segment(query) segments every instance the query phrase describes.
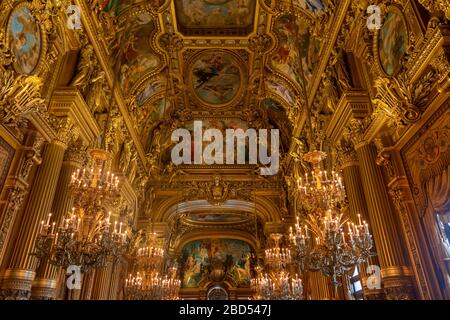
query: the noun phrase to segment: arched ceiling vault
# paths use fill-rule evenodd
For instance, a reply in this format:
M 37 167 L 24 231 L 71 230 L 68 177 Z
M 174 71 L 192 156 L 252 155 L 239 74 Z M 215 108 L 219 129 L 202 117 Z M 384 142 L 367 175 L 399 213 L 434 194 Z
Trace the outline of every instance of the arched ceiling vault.
M 332 11 L 335 7 L 332 0 L 273 1 L 269 0 L 125 0 L 99 15 L 111 14 L 119 25 L 116 43 L 111 48 L 114 53 L 116 77 L 135 130 L 145 154 L 150 175 L 144 197 L 146 202 L 140 213 L 142 220 L 152 216 L 152 221 L 168 221 L 176 210 L 188 206 L 183 190 L 197 190 L 195 201 L 206 200 L 213 176 L 219 176 L 224 189 L 233 190 L 234 197 L 219 205 L 222 212 L 231 209 L 246 214 L 255 209 L 262 222 L 282 221 L 286 210 L 282 173 L 274 177 L 261 177 L 254 166 L 174 167 L 170 160 L 171 134 L 177 128 L 191 129 L 194 120 L 202 120 L 204 128 L 217 128 L 223 131 L 229 128 L 280 129 L 282 159 L 289 157 L 293 134 L 298 135 L 306 97 L 315 85 L 315 74 L 320 73 L 329 40 L 320 34 L 331 21 Z M 250 199 L 239 195 L 240 189 L 249 189 L 263 195 Z M 194 210 L 182 209 L 197 213 L 203 205 L 196 203 L 199 207 Z M 215 211 L 216 207 L 204 207 L 208 211 Z

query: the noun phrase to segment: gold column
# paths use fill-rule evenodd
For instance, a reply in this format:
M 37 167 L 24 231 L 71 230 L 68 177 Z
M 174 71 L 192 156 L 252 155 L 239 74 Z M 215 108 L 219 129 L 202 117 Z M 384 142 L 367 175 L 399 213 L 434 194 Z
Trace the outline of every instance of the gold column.
M 56 140 L 46 146 L 42 158 L 42 163 L 38 169 L 31 191 L 21 224 L 18 236 L 15 243 L 11 260 L 9 266 L 4 275 L 2 287 L 2 296 L 8 299 L 28 299 L 30 295 L 31 291 L 32 282 L 35 276 L 35 270 L 39 261 L 31 255 L 34 249 L 35 239 L 39 231 L 41 221 L 45 219 L 50 211 L 57 185 L 57 183 L 67 145 L 59 140 Z M 51 281 L 45 286 L 50 287 L 54 287 L 57 282 Z
M 109 291 L 112 271 L 113 271 L 113 263 L 109 262 L 106 267 L 101 268 L 96 270 L 95 278 L 94 280 L 91 300 L 107 300 L 109 295 Z
M 310 297 L 311 300 L 332 300 L 334 295 L 328 278 L 324 276 L 321 272 L 308 272 L 308 282 Z
M 360 166 L 364 192 L 376 247 L 381 268 L 383 286 L 386 299 L 414 299 L 415 295 L 412 274 L 404 255 L 404 250 L 397 225 L 383 177 L 383 173 L 380 167 L 376 164 L 377 152 L 376 147 L 372 144 L 367 144 L 360 140 L 355 146 Z
M 57 186 L 57 193 L 54 199 L 52 209 L 52 217 L 56 223 L 56 226 L 60 226 L 62 223 L 65 216 L 70 210 L 73 203 L 73 199 L 70 193 L 69 186 L 72 174 L 81 167 L 83 159 L 86 155 L 82 148 L 77 148 L 77 146 L 71 145 L 67 151 L 66 151 Z M 56 295 L 57 272 L 58 268 L 52 265 L 46 260 L 40 263 L 40 265 L 36 272 L 36 277 L 33 283 L 32 291 L 31 295 L 32 299 L 54 299 Z M 66 285 L 65 281 L 59 285 Z M 65 273 L 65 270 L 61 270 Z
M 13 161 L 8 178 L 5 183 L 5 204 L 4 208 L 0 213 L 0 264 L 2 269 L 8 267 L 5 261 L 9 261 L 9 257 L 7 253 L 11 251 L 10 242 L 14 242 L 13 229 L 16 219 L 20 220 L 22 216 L 22 212 L 24 201 L 29 190 L 29 177 L 33 167 L 41 163 L 41 150 L 45 140 L 35 131 L 30 131 L 27 135 L 25 145 L 22 149 L 16 151 L 16 157 L 21 158 L 20 161 Z
M 82 287 L 80 297 L 81 300 L 89 300 L 91 299 L 93 287 L 95 276 L 96 270 L 92 270 L 82 275 Z
M 120 261 L 119 261 L 115 263 L 114 264 L 112 270 L 109 292 L 108 296 L 108 300 L 117 300 L 117 293 L 119 286 L 120 279 L 120 275 L 122 267 Z
M 349 204 L 349 214 L 351 219 L 356 222 L 358 218 L 357 215 L 361 214 L 362 219 L 368 222 L 371 229 L 372 227 L 363 190 L 363 184 L 361 178 L 361 174 L 357 154 L 352 143 L 348 141 L 344 141 L 338 149 L 338 157 L 343 176 L 347 196 Z M 364 296 L 368 299 L 373 299 L 379 296 L 378 290 L 371 290 L 367 288 L 367 278 L 366 265 L 363 264 L 358 267 L 363 288 Z M 370 257 L 367 265 L 379 265 L 378 256 Z M 374 247 L 374 252 L 377 252 Z

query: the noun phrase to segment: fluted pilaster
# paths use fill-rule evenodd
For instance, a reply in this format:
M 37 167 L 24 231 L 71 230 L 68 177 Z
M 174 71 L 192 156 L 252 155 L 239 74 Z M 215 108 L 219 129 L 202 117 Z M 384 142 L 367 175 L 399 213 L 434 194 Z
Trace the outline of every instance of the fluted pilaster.
M 95 278 L 94 280 L 91 299 L 94 300 L 107 300 L 109 295 L 109 291 L 111 283 L 111 277 L 113 269 L 113 264 L 109 262 L 106 267 L 96 270 Z
M 111 300 L 117 300 L 117 292 L 119 287 L 120 277 L 122 266 L 120 262 L 116 262 L 118 263 L 114 263 L 112 270 L 111 279 L 111 284 L 109 290 L 108 299 Z
M 59 177 L 57 187 L 58 191 L 54 199 L 52 207 L 52 216 L 57 226 L 62 225 L 65 216 L 70 210 L 73 203 L 73 199 L 70 193 L 69 186 L 72 174 L 81 167 L 83 159 L 86 155 L 85 150 L 72 146 L 70 146 L 65 155 L 64 160 Z M 58 268 L 52 265 L 46 260 L 40 263 L 40 265 L 36 272 L 36 277 L 33 283 L 32 294 L 32 299 L 54 299 L 56 295 L 56 281 Z M 53 287 L 48 287 L 48 285 L 53 285 Z
M 31 255 L 34 249 L 35 239 L 39 231 L 40 223 L 50 212 L 57 185 L 59 175 L 63 161 L 64 153 L 67 146 L 63 143 L 59 141 L 54 141 L 46 146 L 42 158 L 42 163 L 38 169 L 30 194 L 21 225 L 18 236 L 14 245 L 14 249 L 9 267 L 5 274 L 2 286 L 2 293 L 8 292 L 6 298 L 14 298 L 16 290 L 21 293 L 17 294 L 22 297 L 28 297 L 31 292 L 31 287 L 38 261 L 35 257 Z
M 350 218 L 354 221 L 358 221 L 357 215 L 360 214 L 363 220 L 367 221 L 369 223 L 369 227 L 372 228 L 371 220 L 369 216 L 366 202 L 363 190 L 363 184 L 361 178 L 361 174 L 357 154 L 352 144 L 347 141 L 338 149 L 338 156 L 348 199 L 349 205 L 349 212 Z M 379 296 L 379 291 L 369 290 L 367 287 L 367 276 L 365 264 L 358 267 L 363 286 L 364 296 L 368 299 L 374 299 L 374 297 L 369 298 L 368 295 Z M 370 265 L 379 265 L 378 256 L 370 257 L 368 263 Z M 374 250 L 376 252 L 375 247 Z
M 308 272 L 308 283 L 310 290 L 310 300 L 332 300 L 334 295 L 328 278 L 327 278 L 320 272 Z
M 92 270 L 87 273 L 83 274 L 82 285 L 82 287 L 80 295 L 80 299 L 83 300 L 90 300 L 92 295 L 93 285 L 94 283 L 96 270 Z
M 377 247 L 378 257 L 382 271 L 383 286 L 387 299 L 394 299 L 398 298 L 405 299 L 414 299 L 414 293 L 411 272 L 407 265 L 397 224 L 394 218 L 395 216 L 391 206 L 389 196 L 383 178 L 383 174 L 380 167 L 376 163 L 377 151 L 375 146 L 371 144 L 363 144 L 361 143 L 355 146 L 358 157 L 364 192 L 376 247 Z M 402 291 L 401 295 L 397 294 Z

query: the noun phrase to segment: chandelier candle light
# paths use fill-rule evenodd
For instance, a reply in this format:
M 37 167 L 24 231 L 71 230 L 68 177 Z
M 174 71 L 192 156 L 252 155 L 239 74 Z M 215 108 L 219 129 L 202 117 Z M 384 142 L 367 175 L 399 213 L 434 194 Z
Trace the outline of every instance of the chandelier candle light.
M 268 272 L 263 274 L 263 270 L 260 266 L 256 267 L 256 277 L 251 280 L 251 285 L 256 294 L 255 295 L 255 299 L 272 300 L 301 300 L 303 297 L 303 288 L 301 279 L 296 274 L 295 277 L 290 275 L 288 268 L 292 261 L 291 251 L 287 248 L 282 248 L 280 241 L 284 235 L 276 233 L 271 235 L 275 245 L 265 251 L 265 261 Z
M 51 264 L 66 268 L 71 265 L 80 266 L 82 272 L 86 272 L 93 268 L 97 268 L 105 266 L 109 257 L 117 258 L 125 251 L 128 241 L 127 226 L 118 221 L 111 223 L 111 213 L 107 209 L 112 207 L 120 192 L 118 178 L 109 172 L 104 172 L 105 163 L 108 158 L 108 151 L 100 149 L 91 150 L 93 165 L 90 169 L 77 170 L 72 176 L 68 187 L 74 199 L 74 206 L 65 219 L 61 222 L 61 226 L 56 227 L 56 222 L 50 223 L 52 216 L 50 212 L 46 222 L 42 221 L 39 234 L 36 240 L 36 246 L 35 255 L 40 259 L 47 258 Z
M 360 215 L 358 215 L 358 224 L 343 219 L 343 213 L 336 209 L 329 209 L 323 217 L 317 218 L 310 214 L 304 226 L 300 225 L 298 216 L 294 228 L 290 227 L 290 241 L 296 249 L 298 256 L 301 270 L 320 271 L 326 276 L 331 277 L 331 283 L 337 288 L 340 284 L 337 277 L 342 276 L 353 269 L 357 265 L 366 261 L 372 254 L 373 242 L 368 225 L 365 221 L 361 221 Z

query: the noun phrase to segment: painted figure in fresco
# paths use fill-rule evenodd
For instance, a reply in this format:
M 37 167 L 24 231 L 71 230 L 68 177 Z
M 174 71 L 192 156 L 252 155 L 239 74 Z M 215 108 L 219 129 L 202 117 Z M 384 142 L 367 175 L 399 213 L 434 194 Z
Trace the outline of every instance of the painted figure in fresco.
M 254 262 L 251 258 L 253 253 L 248 244 L 240 240 L 228 239 L 206 239 L 204 240 L 198 240 L 190 243 L 183 248 L 182 273 L 182 283 L 183 287 L 193 288 L 197 287 L 201 281 L 209 276 L 211 272 L 220 268 L 227 272 L 229 277 L 233 277 L 238 284 L 245 287 L 249 285 L 251 276 L 252 264 Z
M 392 11 L 388 13 L 383 26 L 379 34 L 379 51 L 381 63 L 385 72 L 392 77 L 401 67 L 401 61 L 407 49 L 407 31 L 402 18 L 400 14 L 399 14 Z
M 150 39 L 153 34 L 155 29 L 153 20 L 149 14 L 144 13 L 136 16 L 136 18 L 124 32 L 123 38 L 127 40 L 122 50 L 120 62 L 121 66 L 119 79 L 122 86 L 125 91 L 129 91 L 140 78 L 143 75 L 158 67 L 160 60 L 158 55 L 153 50 L 150 45 Z
M 119 14 L 118 13 L 118 10 L 120 6 L 121 1 L 119 0 L 104 0 L 100 5 L 102 11 L 107 12 L 111 12 L 115 15 Z
M 231 57 L 223 53 L 211 53 L 202 58 L 198 59 L 195 63 L 192 71 L 193 75 L 194 89 L 199 97 L 209 103 L 214 104 L 223 104 L 231 101 L 237 93 L 240 85 L 240 71 Z
M 40 53 L 40 35 L 39 26 L 28 8 L 19 8 L 13 12 L 11 16 L 9 38 L 11 42 L 11 50 L 15 58 L 15 66 L 18 72 L 25 74 L 30 74 L 37 65 Z

